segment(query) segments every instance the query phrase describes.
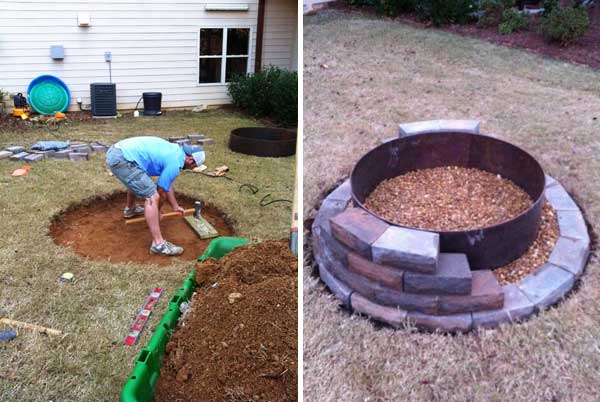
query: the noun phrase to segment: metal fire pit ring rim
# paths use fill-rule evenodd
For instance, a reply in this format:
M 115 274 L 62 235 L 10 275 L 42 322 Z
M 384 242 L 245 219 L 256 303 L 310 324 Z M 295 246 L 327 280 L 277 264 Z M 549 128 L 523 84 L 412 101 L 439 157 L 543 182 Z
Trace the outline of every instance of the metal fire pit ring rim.
M 545 199 L 545 172 L 537 160 L 530 154 L 520 147 L 509 142 L 484 134 L 456 132 L 452 131 L 438 131 L 440 132 L 418 134 L 413 136 L 399 137 L 379 145 L 364 153 L 354 165 L 350 175 L 351 191 L 351 196 L 355 205 L 380 220 L 392 226 L 435 233 L 439 234 L 441 239 L 457 238 L 461 237 L 468 238 L 479 236 L 483 234 L 498 233 L 513 225 L 523 224 L 527 221 L 535 221 L 536 231 L 539 226 L 542 207 Z M 463 137 L 485 138 L 487 141 L 496 142 L 502 146 L 511 148 L 527 158 L 537 172 L 536 174 L 542 181 L 539 192 L 535 192 L 531 206 L 513 218 L 491 225 L 473 229 L 450 231 L 439 231 L 398 224 L 388 220 L 366 207 L 358 198 L 353 184 L 357 175 L 357 170 L 361 168 L 361 163 L 375 152 L 379 152 L 383 149 L 391 147 L 394 142 L 414 141 L 419 137 L 428 136 L 432 137 L 445 135 L 459 135 Z M 486 263 L 475 269 L 492 269 L 510 262 L 526 251 L 535 238 L 530 235 L 527 241 L 527 247 L 521 247 L 515 258 L 485 258 L 503 262 Z M 450 252 L 463 252 L 469 255 L 468 251 L 456 250 L 452 246 Z M 445 243 L 459 243 L 459 241 L 454 240 L 442 242 Z M 490 172 L 497 175 L 497 172 Z
M 531 206 L 519 214 L 511 218 L 493 225 L 486 226 L 472 229 L 448 231 L 439 231 L 398 224 L 388 220 L 382 217 L 368 208 L 361 202 L 358 199 L 353 189 L 351 192 L 353 202 L 367 212 L 381 220 L 393 226 L 430 232 L 437 233 L 441 235 L 446 234 L 453 234 L 467 232 L 478 232 L 482 230 L 492 229 L 503 225 L 529 213 L 539 201 L 544 199 L 544 188 L 536 199 L 532 202 Z M 531 157 L 543 175 L 544 173 L 543 169 L 537 160 L 530 155 L 529 153 L 518 146 L 503 140 L 485 134 L 461 133 L 462 134 L 472 136 L 484 136 L 503 143 L 507 145 L 512 146 Z M 379 145 L 363 154 L 357 163 L 354 164 L 350 177 L 351 181 L 359 162 L 368 154 L 378 148 L 386 146 L 390 142 L 400 139 L 401 140 L 409 137 L 398 137 L 391 141 Z M 453 131 L 442 131 L 434 133 L 428 133 L 416 134 L 418 135 L 443 134 L 447 133 L 450 134 L 456 133 Z M 494 174 L 494 172 L 488 172 Z

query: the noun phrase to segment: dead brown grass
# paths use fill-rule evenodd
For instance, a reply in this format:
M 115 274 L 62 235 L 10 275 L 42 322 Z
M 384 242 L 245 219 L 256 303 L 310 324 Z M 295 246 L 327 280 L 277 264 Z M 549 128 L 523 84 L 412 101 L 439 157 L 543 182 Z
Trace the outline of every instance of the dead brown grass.
M 305 218 L 312 218 L 323 192 L 348 173 L 360 156 L 383 139 L 397 134 L 397 125 L 402 122 L 442 118 L 480 118 L 483 130 L 522 146 L 536 157 L 547 171 L 574 193 L 594 227 L 600 216 L 600 96 L 600 73 L 588 69 L 545 59 L 523 52 L 440 32 L 413 28 L 392 22 L 328 10 L 316 16 L 305 18 L 304 203 Z M 600 367 L 600 280 L 598 259 L 593 256 L 577 291 L 561 304 L 523 324 L 465 335 L 447 336 L 376 327 L 366 319 L 343 312 L 318 279 L 311 275 L 310 261 L 304 261 L 304 401 L 600 401 L 600 387 L 597 377 Z

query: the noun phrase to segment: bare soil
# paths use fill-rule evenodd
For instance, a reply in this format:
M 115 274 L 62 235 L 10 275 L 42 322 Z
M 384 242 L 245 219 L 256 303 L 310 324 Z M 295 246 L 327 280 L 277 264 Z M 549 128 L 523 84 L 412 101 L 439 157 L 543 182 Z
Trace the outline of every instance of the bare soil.
M 400 225 L 435 231 L 450 231 L 467 230 L 486 227 L 504 222 L 517 216 L 533 204 L 529 195 L 511 181 L 500 176 L 477 169 L 449 166 L 430 169 L 423 169 L 411 172 L 383 181 L 367 198 L 365 206 L 387 220 Z
M 57 244 L 73 248 L 77 254 L 93 260 L 107 260 L 117 263 L 130 262 L 159 264 L 164 266 L 172 263 L 173 259 L 194 260 L 200 256 L 212 239 L 201 240 L 182 218 L 166 218 L 160 223 L 164 239 L 184 248 L 184 253 L 176 257 L 159 256 L 148 253 L 152 240 L 149 230 L 145 222 L 126 225 L 122 213 L 126 200 L 126 192 L 116 192 L 112 194 L 91 199 L 71 206 L 53 220 L 50 227 L 50 233 Z M 233 230 L 222 213 L 209 204 L 203 203 L 202 216 L 215 227 L 221 236 L 233 235 Z M 177 193 L 176 197 L 180 205 L 185 208 L 193 208 L 194 199 Z M 169 208 L 165 205 L 162 212 L 170 212 Z
M 196 266 L 197 292 L 193 298 L 190 311 L 174 333 L 166 348 L 166 354 L 155 391 L 155 401 L 218 402 L 225 401 L 271 401 L 276 402 L 297 401 L 297 259 L 289 250 L 287 241 L 268 241 L 239 248 L 220 260 L 208 260 Z

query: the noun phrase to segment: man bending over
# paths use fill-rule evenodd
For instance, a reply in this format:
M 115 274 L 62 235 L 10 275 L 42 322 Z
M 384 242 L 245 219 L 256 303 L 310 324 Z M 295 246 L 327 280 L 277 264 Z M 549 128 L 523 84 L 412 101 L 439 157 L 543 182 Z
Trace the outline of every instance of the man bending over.
M 178 177 L 181 169 L 191 169 L 204 163 L 205 153 L 202 147 L 197 145 L 188 145 L 180 146 L 157 137 L 143 136 L 124 139 L 111 146 L 106 155 L 106 161 L 111 171 L 127 188 L 127 204 L 123 212 L 125 219 L 140 215 L 144 215 L 153 239 L 150 249 L 151 253 L 171 256 L 183 254 L 184 249 L 165 240 L 162 236 L 160 228 L 160 209 L 165 199 L 174 211 L 183 214 L 184 210 L 178 203 L 174 195 L 173 181 Z M 136 198 L 145 200 L 144 206 L 136 205 Z M 156 184 L 150 179 L 154 176 L 158 177 Z

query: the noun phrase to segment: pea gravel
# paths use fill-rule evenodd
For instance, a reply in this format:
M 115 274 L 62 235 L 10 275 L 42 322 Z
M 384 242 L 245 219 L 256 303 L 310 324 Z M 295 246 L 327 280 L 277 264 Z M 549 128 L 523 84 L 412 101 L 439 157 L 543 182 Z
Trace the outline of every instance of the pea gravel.
M 474 168 L 449 166 L 413 171 L 384 181 L 367 197 L 365 207 L 391 222 L 404 226 L 436 231 L 454 231 L 475 229 L 495 225 L 516 217 L 532 205 L 532 201 L 529 195 L 511 181 L 495 174 Z
M 559 229 L 556 212 L 547 201 L 543 207 L 540 226 L 537 237 L 534 242 L 523 255 L 507 265 L 495 269 L 494 273 L 498 281 L 502 285 L 519 282 L 524 277 L 546 262 L 550 256 L 559 236 Z

